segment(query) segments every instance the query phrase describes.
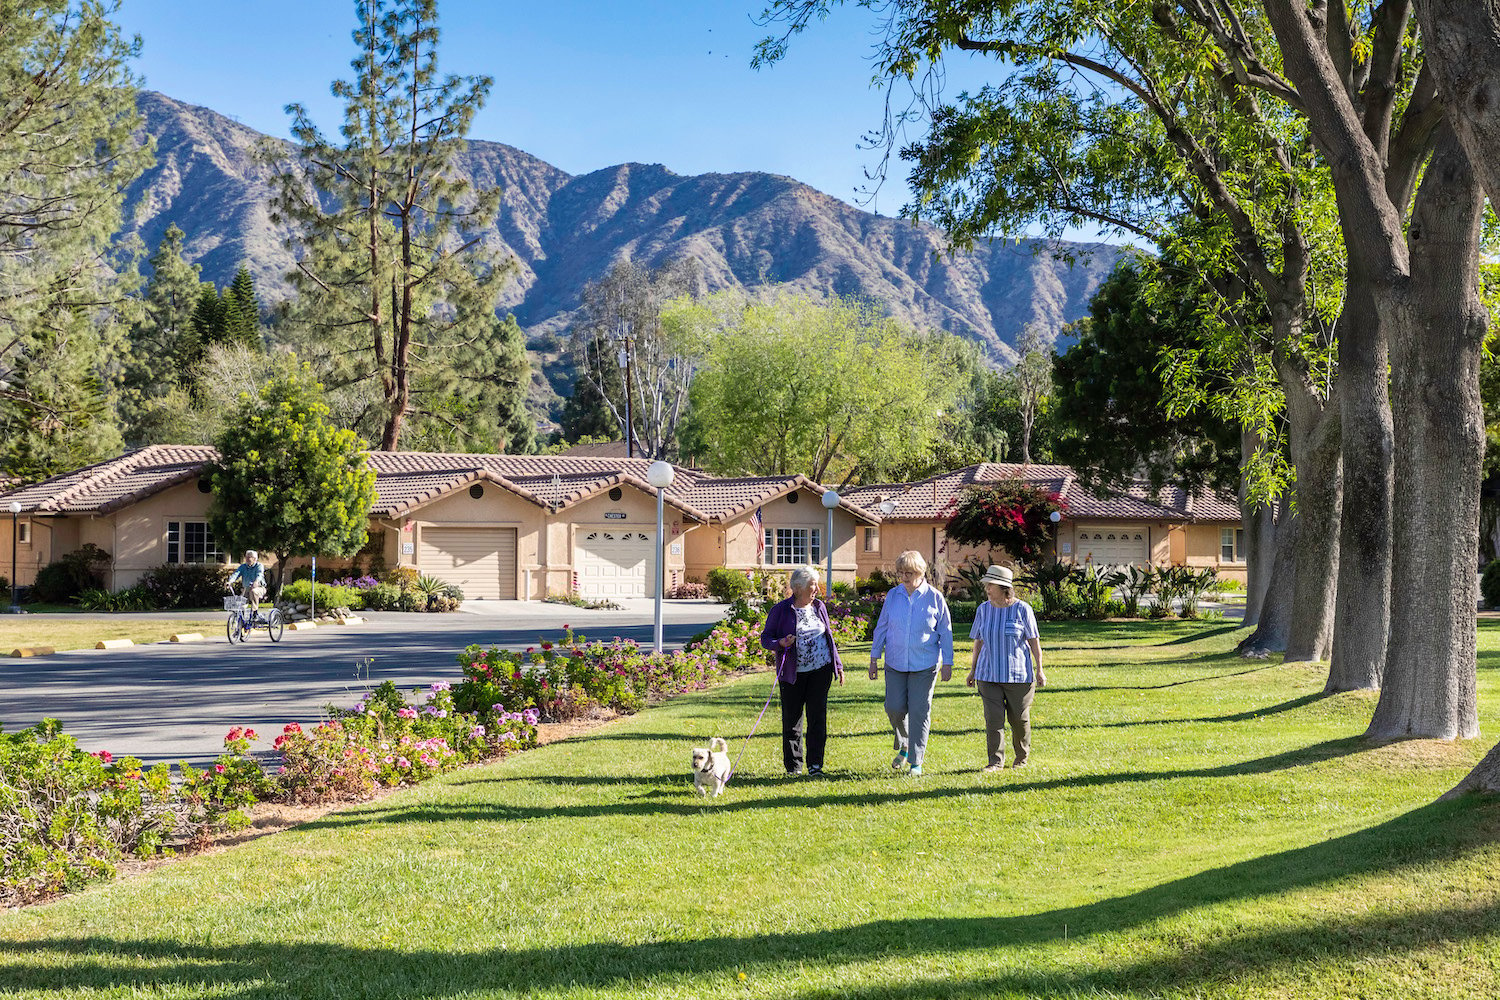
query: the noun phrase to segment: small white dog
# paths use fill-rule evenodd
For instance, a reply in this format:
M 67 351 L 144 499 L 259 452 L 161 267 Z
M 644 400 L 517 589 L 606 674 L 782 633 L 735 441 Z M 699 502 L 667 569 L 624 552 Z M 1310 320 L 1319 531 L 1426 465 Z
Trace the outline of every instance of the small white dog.
M 695 789 L 704 797 L 709 797 L 709 786 L 712 785 L 712 794 L 715 798 L 721 793 L 730 775 L 731 765 L 728 754 L 728 744 L 721 738 L 716 737 L 711 739 L 709 748 L 693 748 L 692 757 Z

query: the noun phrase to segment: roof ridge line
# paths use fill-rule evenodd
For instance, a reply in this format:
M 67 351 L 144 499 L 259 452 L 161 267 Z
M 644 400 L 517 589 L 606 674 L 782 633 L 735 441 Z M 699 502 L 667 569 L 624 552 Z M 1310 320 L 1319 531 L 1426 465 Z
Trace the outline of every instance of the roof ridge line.
M 145 445 L 140 448 L 127 452 L 116 458 L 99 464 L 95 471 L 81 478 L 70 487 L 38 505 L 35 509 L 57 509 L 67 502 L 76 498 L 86 490 L 92 489 L 118 478 L 138 468 L 145 457 L 162 446 L 158 445 Z

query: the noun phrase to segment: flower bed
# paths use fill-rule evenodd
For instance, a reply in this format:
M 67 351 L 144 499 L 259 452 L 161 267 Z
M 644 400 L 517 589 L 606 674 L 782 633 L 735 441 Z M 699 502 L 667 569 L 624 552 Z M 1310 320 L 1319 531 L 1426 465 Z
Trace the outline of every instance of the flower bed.
M 174 849 L 203 847 L 217 835 L 246 825 L 244 809 L 260 801 L 309 802 L 366 798 L 377 788 L 414 783 L 461 766 L 536 746 L 538 721 L 570 719 L 602 706 L 625 713 L 742 670 L 765 669 L 768 659 L 758 640 L 764 616 L 747 606 L 677 653 L 651 654 L 632 641 L 590 642 L 565 626 L 561 643 L 544 642 L 522 654 L 471 646 L 458 656 L 466 678 L 457 687 L 439 681 L 408 699 L 390 682 L 382 683 L 351 708 L 326 706 L 326 720 L 312 727 L 289 722 L 272 743 L 282 761 L 268 775 L 250 752 L 259 734 L 237 726 L 225 736 L 223 756 L 204 770 L 184 764 L 177 779 L 163 763 L 147 769 L 135 758 L 84 752 L 54 719 L 16 734 L 0 734 L 0 904 L 25 903 L 111 876 L 120 858 L 169 855 Z
M 217 835 L 243 828 L 248 822 L 243 810 L 261 801 L 308 802 L 366 798 L 377 788 L 410 784 L 469 763 L 500 757 L 536 745 L 536 713 L 494 709 L 474 714 L 455 712 L 446 681 L 434 685 L 421 703 L 410 703 L 387 681 L 351 710 L 330 709 L 328 720 L 309 729 L 290 722 L 273 743 L 283 762 L 269 775 L 249 752 L 259 737 L 255 730 L 235 726 L 224 738 L 225 751 L 214 764 L 201 770 L 183 762 L 176 780 L 165 763 L 146 769 L 138 758 L 84 752 L 54 719 L 19 733 L 0 735 L 0 905 L 28 902 L 114 875 L 116 862 L 127 856 L 146 858 L 207 846 Z

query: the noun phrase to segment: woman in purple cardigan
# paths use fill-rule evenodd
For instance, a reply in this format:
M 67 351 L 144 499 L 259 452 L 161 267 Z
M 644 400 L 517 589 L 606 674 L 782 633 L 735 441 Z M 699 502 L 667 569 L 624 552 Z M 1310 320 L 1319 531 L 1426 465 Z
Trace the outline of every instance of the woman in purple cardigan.
M 775 605 L 768 614 L 760 644 L 775 653 L 782 715 L 784 765 L 788 775 L 800 774 L 804 761 L 803 718 L 805 712 L 807 724 L 805 759 L 809 776 L 822 775 L 827 734 L 826 720 L 828 695 L 835 676 L 841 686 L 844 681 L 843 667 L 832 633 L 826 607 L 816 596 L 820 580 L 818 570 L 805 565 L 792 571 L 790 578 L 792 596 Z

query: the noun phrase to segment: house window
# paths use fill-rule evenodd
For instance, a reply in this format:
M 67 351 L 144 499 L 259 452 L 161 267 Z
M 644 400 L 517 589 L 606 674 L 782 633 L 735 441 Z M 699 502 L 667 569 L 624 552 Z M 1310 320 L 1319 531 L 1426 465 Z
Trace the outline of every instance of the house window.
M 1221 546 L 1220 561 L 1228 563 L 1239 563 L 1244 561 L 1244 532 L 1242 528 L 1221 528 Z
M 774 565 L 802 565 L 819 562 L 821 558 L 820 528 L 767 528 L 764 533 L 765 549 L 770 563 Z
M 31 544 L 31 522 L 19 522 L 17 526 L 17 536 L 18 544 Z
M 224 555 L 217 546 L 206 522 L 202 521 L 167 521 L 166 562 L 170 564 L 183 563 L 212 563 L 224 561 Z
M 880 540 L 879 527 L 873 526 L 868 526 L 864 528 L 864 541 L 863 550 L 866 552 L 880 552 Z

